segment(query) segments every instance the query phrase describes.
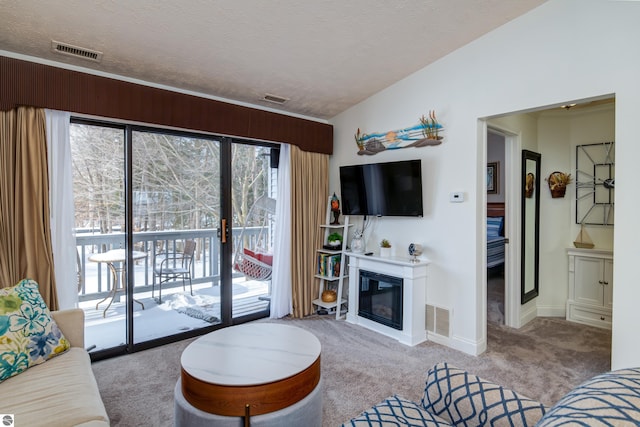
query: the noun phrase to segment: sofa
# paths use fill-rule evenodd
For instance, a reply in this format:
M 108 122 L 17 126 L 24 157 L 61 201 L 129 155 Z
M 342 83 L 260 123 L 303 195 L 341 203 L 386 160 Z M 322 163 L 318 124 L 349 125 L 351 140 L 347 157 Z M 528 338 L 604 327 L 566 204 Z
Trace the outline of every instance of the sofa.
M 420 402 L 413 402 L 396 395 L 388 398 L 343 425 L 352 427 L 375 426 L 426 426 L 430 427 L 453 426 L 520 426 L 524 427 L 535 426 L 543 427 L 572 425 L 579 426 L 640 426 L 640 368 L 619 370 L 598 375 L 572 390 L 553 406 L 549 408 L 538 402 L 513 391 L 478 377 L 446 363 L 439 363 L 429 370 L 423 396 Z
M 51 316 L 71 346 L 63 353 L 0 382 L 0 413 L 13 416 L 15 426 L 97 426 L 109 426 L 109 421 L 91 366 L 89 354 L 84 348 L 84 313 L 80 308 L 51 312 Z

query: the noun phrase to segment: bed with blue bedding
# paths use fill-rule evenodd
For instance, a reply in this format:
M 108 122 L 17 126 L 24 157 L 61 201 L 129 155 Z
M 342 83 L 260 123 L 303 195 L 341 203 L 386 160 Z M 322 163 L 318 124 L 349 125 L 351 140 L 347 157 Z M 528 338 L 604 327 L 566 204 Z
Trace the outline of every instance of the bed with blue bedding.
M 505 261 L 505 248 L 504 225 L 504 216 L 499 216 L 497 217 L 487 217 L 487 268 L 492 268 L 503 265 Z

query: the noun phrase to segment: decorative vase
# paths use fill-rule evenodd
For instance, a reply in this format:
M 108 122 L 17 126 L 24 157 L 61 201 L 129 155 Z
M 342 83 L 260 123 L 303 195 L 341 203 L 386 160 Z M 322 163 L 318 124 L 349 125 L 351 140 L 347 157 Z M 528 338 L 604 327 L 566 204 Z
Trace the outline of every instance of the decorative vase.
M 332 210 L 333 218 L 334 216 L 334 221 L 330 223 L 332 224 L 330 225 L 338 225 L 340 224 L 339 219 L 340 214 L 340 210 Z
M 352 252 L 357 253 L 363 253 L 365 249 L 365 245 L 364 238 L 361 232 L 357 231 L 356 231 L 351 241 L 351 245 L 350 247 Z
M 380 256 L 383 257 L 390 257 L 391 255 L 391 247 L 380 247 Z
M 339 225 L 339 219 L 340 211 L 339 207 L 340 205 L 339 200 L 336 195 L 335 193 L 334 193 L 330 200 L 330 208 L 332 212 L 334 219 L 332 223 L 331 221 L 331 225 Z
M 327 302 L 327 303 L 331 302 L 335 302 L 337 299 L 337 295 L 336 291 L 332 290 L 324 290 L 322 293 L 321 298 L 323 302 Z

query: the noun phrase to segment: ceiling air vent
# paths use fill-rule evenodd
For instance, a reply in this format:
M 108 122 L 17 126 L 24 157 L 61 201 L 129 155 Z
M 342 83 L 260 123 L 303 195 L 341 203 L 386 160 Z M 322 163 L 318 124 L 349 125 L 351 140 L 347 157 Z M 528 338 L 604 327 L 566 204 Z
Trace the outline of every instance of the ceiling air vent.
M 52 51 L 58 53 L 73 57 L 80 58 L 88 60 L 95 62 L 101 62 L 102 57 L 103 53 L 101 52 L 79 47 L 64 43 L 52 40 Z
M 263 100 L 279 104 L 283 104 L 288 101 L 288 98 L 284 98 L 276 95 L 269 94 L 265 94 L 263 98 Z

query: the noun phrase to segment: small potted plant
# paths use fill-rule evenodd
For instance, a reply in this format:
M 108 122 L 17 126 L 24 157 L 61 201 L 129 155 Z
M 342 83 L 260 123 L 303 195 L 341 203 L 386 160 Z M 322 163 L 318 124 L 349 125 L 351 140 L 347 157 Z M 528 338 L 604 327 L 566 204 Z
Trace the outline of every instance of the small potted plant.
M 567 185 L 571 183 L 571 174 L 567 174 L 557 171 L 553 171 L 549 176 L 546 180 L 547 180 L 552 197 L 553 198 L 560 198 L 565 196 L 566 189 Z
M 334 247 L 339 247 L 342 243 L 342 236 L 340 233 L 334 232 L 328 235 L 327 239 L 328 245 Z
M 382 239 L 380 245 L 380 256 L 383 257 L 389 257 L 391 254 L 391 246 L 390 242 L 386 239 Z

